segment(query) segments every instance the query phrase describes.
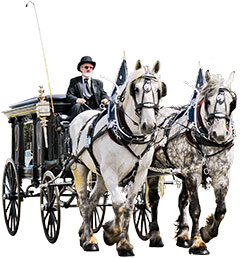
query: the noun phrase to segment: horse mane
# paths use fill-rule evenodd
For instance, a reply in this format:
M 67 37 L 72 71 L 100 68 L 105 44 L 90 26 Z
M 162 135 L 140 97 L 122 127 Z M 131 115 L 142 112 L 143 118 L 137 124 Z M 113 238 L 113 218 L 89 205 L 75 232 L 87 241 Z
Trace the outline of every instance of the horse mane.
M 211 77 L 210 81 L 208 83 L 208 87 L 213 87 L 214 85 L 214 87 L 218 86 L 219 87 L 223 87 L 224 85 L 225 80 L 224 79 L 221 74 L 213 74 Z
M 223 75 L 218 74 L 214 74 L 212 75 L 211 76 L 211 77 L 209 81 L 205 82 L 203 87 L 201 91 L 200 89 L 200 96 L 199 94 L 200 98 L 205 95 L 209 92 L 212 92 L 212 90 L 216 90 L 220 88 L 226 88 L 225 81 L 223 77 L 221 76 Z

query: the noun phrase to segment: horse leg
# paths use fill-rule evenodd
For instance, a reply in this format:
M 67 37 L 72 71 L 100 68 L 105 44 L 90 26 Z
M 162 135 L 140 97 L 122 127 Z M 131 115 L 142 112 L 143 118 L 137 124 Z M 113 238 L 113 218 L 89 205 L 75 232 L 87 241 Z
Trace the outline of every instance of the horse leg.
M 134 198 L 134 196 L 128 197 L 124 210 L 122 221 L 122 231 L 120 235 L 119 241 L 117 244 L 117 249 L 119 256 L 134 256 L 133 249 L 133 245 L 131 245 L 128 233 L 129 225 L 131 217 L 133 213 L 134 206 L 137 194 Z
M 206 221 L 206 226 L 202 228 L 200 232 L 202 237 L 205 242 L 209 242 L 210 240 L 218 235 L 218 232 L 219 226 L 225 215 L 226 211 L 225 198 L 228 190 L 229 180 L 226 176 L 225 178 L 219 179 L 218 177 L 218 182 L 213 181 L 213 185 L 215 194 L 216 204 L 216 209 L 214 215 L 213 214 L 208 217 Z M 222 182 L 226 182 L 225 184 Z
M 110 171 L 110 174 L 107 175 L 106 173 L 102 176 L 104 176 L 108 177 L 108 180 L 104 180 L 105 183 L 107 188 L 111 195 L 112 201 L 112 206 L 114 213 L 115 216 L 113 220 L 106 222 L 103 226 L 103 231 L 104 229 L 103 236 L 104 240 L 107 245 L 112 245 L 118 242 L 120 238 L 120 235 L 122 231 L 121 222 L 122 215 L 124 211 L 124 200 L 118 186 L 118 178 L 114 176 L 114 171 Z M 111 179 L 110 181 L 109 179 L 110 177 Z
M 150 240 L 149 246 L 152 247 L 163 247 L 164 245 L 161 238 L 158 223 L 158 206 L 160 197 L 158 191 L 158 187 L 159 177 L 151 177 L 153 178 L 148 178 L 149 192 L 149 201 L 151 209 L 152 220 L 150 224 L 149 238 Z
M 179 196 L 178 203 L 180 214 L 176 222 L 177 228 L 176 232 L 177 246 L 187 248 L 190 246 L 190 240 L 188 235 L 189 231 L 189 228 L 187 218 L 186 210 L 188 203 L 188 194 L 185 183 L 186 182 L 182 181 L 182 187 L 181 192 Z
M 137 195 L 143 184 L 144 184 L 147 173 L 147 170 L 143 171 L 138 171 L 138 172 L 135 177 L 135 180 L 128 192 L 127 199 L 124 208 L 124 212 L 122 220 L 122 231 L 120 237 L 120 239 L 117 245 L 117 249 L 119 256 L 134 256 L 133 250 L 133 246 L 130 242 L 130 240 L 128 232 L 130 220 L 132 216 L 134 208 Z
M 90 226 L 89 215 L 89 202 L 87 190 L 87 180 L 88 170 L 84 165 L 80 164 L 73 164 L 71 168 L 72 172 L 74 176 L 74 182 L 78 196 L 79 202 L 79 206 L 80 214 L 82 215 L 83 221 L 82 225 L 79 231 L 80 240 L 80 244 L 84 250 L 85 251 L 97 251 L 99 250 L 97 241 L 93 235 L 93 233 Z
M 192 220 L 192 227 L 191 238 L 192 244 L 189 250 L 190 255 L 191 254 L 196 254 L 205 255 L 209 254 L 209 250 L 208 252 L 205 242 L 202 239 L 199 228 L 199 219 L 201 211 L 199 201 L 197 188 L 199 184 L 193 180 L 187 184 L 188 179 L 187 181 L 186 179 L 186 186 L 188 190 L 190 198 L 189 212 Z

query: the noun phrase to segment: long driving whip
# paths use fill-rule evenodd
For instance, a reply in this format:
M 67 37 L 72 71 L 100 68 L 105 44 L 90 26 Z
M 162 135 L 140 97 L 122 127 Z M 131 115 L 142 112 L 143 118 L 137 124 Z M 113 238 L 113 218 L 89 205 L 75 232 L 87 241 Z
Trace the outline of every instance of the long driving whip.
M 50 85 L 50 81 L 49 76 L 47 65 L 45 54 L 42 38 L 41 33 L 39 22 L 36 9 L 35 5 L 32 1 L 28 1 L 28 3 L 26 5 L 27 8 L 29 3 L 31 3 L 33 5 L 35 13 L 35 18 L 36 16 L 37 23 L 39 34 L 42 50 L 44 60 L 45 68 L 48 84 L 49 91 L 50 97 L 50 99 L 52 110 L 53 115 L 55 115 L 54 107 L 53 102 L 52 93 Z

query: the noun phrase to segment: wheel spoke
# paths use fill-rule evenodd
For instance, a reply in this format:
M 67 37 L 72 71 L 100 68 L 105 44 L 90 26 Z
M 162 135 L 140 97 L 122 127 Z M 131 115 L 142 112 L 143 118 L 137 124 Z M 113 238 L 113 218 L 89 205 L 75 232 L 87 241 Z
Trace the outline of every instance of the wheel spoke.
M 41 189 L 40 196 L 41 211 L 43 227 L 45 234 L 45 235 L 49 242 L 54 243 L 57 239 L 59 234 L 60 224 L 60 216 L 59 197 L 58 187 L 56 186 L 51 186 L 51 184 Z M 46 171 L 43 177 L 43 184 L 46 184 L 53 179 L 54 179 L 54 174 L 50 171 Z
M 3 185 L 4 187 L 3 187 L 4 193 L 6 193 L 6 190 L 7 190 L 7 193 L 10 193 L 11 191 L 9 187 L 6 183 L 3 183 Z M 6 189 L 6 190 L 5 189 Z
M 51 218 L 52 232 L 53 232 L 52 236 L 54 236 L 56 232 L 56 230 L 57 220 L 55 215 L 54 212 L 51 212 Z
M 141 212 L 143 211 L 139 210 L 140 211 L 135 213 L 137 214 L 138 212 L 138 219 L 136 224 L 138 228 L 138 226 L 141 218 Z M 136 216 L 137 216 L 137 215 L 136 214 Z
M 47 218 L 50 213 L 51 212 L 47 211 L 45 216 L 43 218 L 44 223 L 45 222 Z
M 11 201 L 9 201 L 7 206 L 5 210 L 5 214 L 7 214 L 9 209 L 11 205 Z M 6 200 L 5 201 L 6 203 Z
M 146 236 L 148 232 L 146 219 L 147 217 L 147 215 L 145 211 L 144 213 L 144 217 L 143 218 L 144 222 L 145 236 Z
M 136 231 L 139 237 L 143 240 L 147 240 L 148 238 L 149 228 L 150 220 L 150 216 L 151 212 L 147 207 L 145 199 L 145 189 L 146 188 L 142 187 L 142 191 L 138 193 L 136 200 L 135 208 L 134 213 L 134 223 Z

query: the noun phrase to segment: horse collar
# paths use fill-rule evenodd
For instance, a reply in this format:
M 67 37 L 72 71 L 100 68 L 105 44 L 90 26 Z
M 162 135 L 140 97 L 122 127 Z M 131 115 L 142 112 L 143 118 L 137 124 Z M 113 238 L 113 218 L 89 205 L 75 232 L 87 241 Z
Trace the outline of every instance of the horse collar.
M 108 107 L 108 133 L 111 139 L 115 142 L 121 145 L 127 145 L 131 143 L 134 144 L 145 144 L 151 142 L 152 142 L 155 137 L 155 134 L 153 134 L 149 141 L 148 137 L 142 134 L 133 134 L 131 130 L 127 124 L 125 119 L 125 115 L 124 111 L 121 106 L 120 106 L 116 104 L 110 103 Z

